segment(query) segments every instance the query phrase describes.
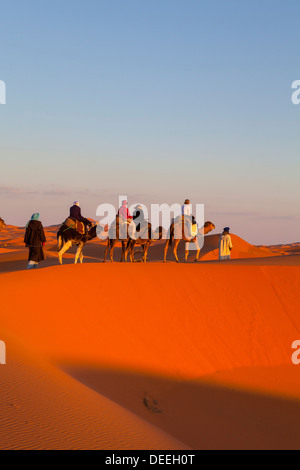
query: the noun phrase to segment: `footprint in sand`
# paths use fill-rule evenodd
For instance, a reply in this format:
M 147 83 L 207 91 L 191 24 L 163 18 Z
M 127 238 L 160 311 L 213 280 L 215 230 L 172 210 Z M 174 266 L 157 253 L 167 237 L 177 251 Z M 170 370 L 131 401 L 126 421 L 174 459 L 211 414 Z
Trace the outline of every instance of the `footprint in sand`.
M 143 402 L 148 411 L 154 414 L 160 414 L 164 413 L 164 411 L 158 407 L 158 403 L 155 399 L 151 398 L 146 392 Z

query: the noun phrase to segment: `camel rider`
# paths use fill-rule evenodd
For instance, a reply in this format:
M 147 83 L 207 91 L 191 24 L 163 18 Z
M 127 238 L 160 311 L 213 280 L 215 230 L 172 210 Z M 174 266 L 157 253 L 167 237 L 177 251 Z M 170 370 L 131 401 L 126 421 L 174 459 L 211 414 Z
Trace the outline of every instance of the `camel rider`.
M 125 199 L 122 203 L 122 205 L 119 210 L 118 212 L 118 216 L 125 221 L 131 221 L 133 218 L 130 214 L 128 207 L 128 203 Z
M 195 217 L 192 214 L 192 207 L 189 199 L 186 199 L 184 204 L 182 207 L 182 216 L 183 216 L 193 225 L 197 224 Z
M 145 215 L 141 205 L 137 205 L 135 208 L 133 215 L 133 220 L 135 223 L 137 232 L 138 231 L 140 231 L 141 227 L 141 222 L 142 224 L 145 220 Z
M 87 232 L 87 228 L 91 226 L 92 224 L 89 220 L 83 217 L 81 213 L 80 203 L 77 201 L 75 201 L 70 209 L 70 217 L 72 220 L 76 220 L 83 223 L 85 226 Z

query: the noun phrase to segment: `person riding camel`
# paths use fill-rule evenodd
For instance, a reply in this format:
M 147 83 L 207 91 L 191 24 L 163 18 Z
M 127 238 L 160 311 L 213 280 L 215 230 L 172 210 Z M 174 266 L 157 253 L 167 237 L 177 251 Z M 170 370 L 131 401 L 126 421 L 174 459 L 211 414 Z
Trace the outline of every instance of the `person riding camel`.
M 120 218 L 124 221 L 131 221 L 133 218 L 130 213 L 128 207 L 128 203 L 125 199 L 123 202 L 122 200 L 122 205 L 119 210 L 118 213 L 119 218 Z
M 195 218 L 192 213 L 192 207 L 189 199 L 186 199 L 184 204 L 182 207 L 182 216 L 183 216 L 193 225 L 197 224 L 197 222 Z
M 84 224 L 86 231 L 92 224 L 89 220 L 83 217 L 81 213 L 80 203 L 77 201 L 75 201 L 70 209 L 70 216 L 69 218 L 75 221 L 81 222 Z
M 128 233 L 128 228 L 133 218 L 132 217 L 128 209 L 128 202 L 125 200 L 122 201 L 122 206 L 119 208 L 115 222 L 111 225 L 113 226 L 110 228 L 114 230 L 114 226 L 119 227 L 119 237 L 121 237 L 121 239 L 127 239 Z
M 141 205 L 137 205 L 135 208 L 133 215 L 133 220 L 136 226 L 136 230 L 139 231 L 141 230 L 141 222 L 142 224 L 145 220 L 145 215 Z M 138 222 L 135 222 L 136 221 Z

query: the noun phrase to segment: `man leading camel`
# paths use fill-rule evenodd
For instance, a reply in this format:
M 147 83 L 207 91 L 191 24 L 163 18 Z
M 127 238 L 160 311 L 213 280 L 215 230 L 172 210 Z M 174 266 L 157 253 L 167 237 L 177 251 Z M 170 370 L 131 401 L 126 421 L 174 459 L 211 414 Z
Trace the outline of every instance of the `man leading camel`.
M 233 248 L 233 246 L 230 234 L 230 229 L 231 228 L 228 227 L 224 228 L 223 232 L 220 238 L 219 245 L 219 260 L 230 260 L 231 256 L 231 252 Z

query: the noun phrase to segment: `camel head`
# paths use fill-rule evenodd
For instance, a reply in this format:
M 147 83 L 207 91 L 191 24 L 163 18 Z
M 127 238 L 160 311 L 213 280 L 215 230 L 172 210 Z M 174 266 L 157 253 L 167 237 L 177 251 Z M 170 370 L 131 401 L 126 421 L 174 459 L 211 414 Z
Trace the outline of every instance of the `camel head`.
M 6 225 L 3 219 L 1 217 L 0 220 L 0 232 L 4 227 L 5 229 Z
M 208 234 L 209 233 L 215 229 L 215 226 L 211 221 L 207 221 L 207 223 L 206 221 L 202 230 L 204 235 Z
M 99 224 L 93 224 L 89 231 L 88 232 L 85 237 L 85 241 L 88 241 L 93 239 L 97 237 L 97 225 Z

